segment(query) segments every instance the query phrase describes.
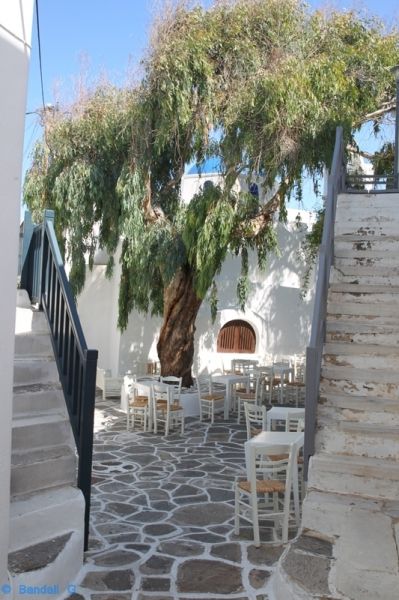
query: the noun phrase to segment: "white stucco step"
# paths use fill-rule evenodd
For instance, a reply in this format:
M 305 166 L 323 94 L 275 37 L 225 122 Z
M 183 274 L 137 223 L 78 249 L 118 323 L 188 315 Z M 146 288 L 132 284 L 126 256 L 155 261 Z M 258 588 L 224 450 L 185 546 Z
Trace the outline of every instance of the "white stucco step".
M 335 255 L 339 255 L 339 253 L 348 251 L 361 252 L 367 255 L 370 251 L 371 255 L 375 252 L 379 253 L 384 252 L 395 253 L 399 251 L 399 232 L 395 235 L 377 236 L 364 236 L 357 234 L 339 236 L 335 235 L 334 242 L 334 251 Z
M 387 509 L 385 503 L 356 497 L 320 492 L 311 492 L 306 498 L 303 508 L 303 530 L 309 530 L 313 535 L 329 539 L 333 542 L 333 565 L 327 577 L 331 592 L 331 598 L 343 598 L 353 600 L 396 600 L 399 582 L 397 540 L 394 524 L 395 520 L 394 515 L 398 509 L 397 502 L 393 510 Z
M 362 496 L 368 498 L 395 500 L 399 499 L 399 461 L 350 455 L 344 456 L 323 454 L 319 453 L 311 458 L 308 482 L 308 491 L 316 490 L 348 495 Z M 305 510 L 305 500 L 304 509 L 303 526 L 306 527 Z
M 373 213 L 373 214 L 382 212 L 380 210 L 392 212 L 397 209 L 398 195 L 390 193 L 370 193 L 343 193 L 338 195 L 337 202 L 337 216 L 345 218 L 348 212 L 352 214 L 359 210 L 363 214 Z
M 22 333 L 15 336 L 15 356 L 19 357 L 40 356 L 53 358 L 54 355 L 49 333 L 45 332 L 40 333 Z
M 366 293 L 363 289 L 370 286 L 362 286 L 363 290 L 357 289 L 360 287 L 356 284 L 342 284 L 342 287 L 346 287 L 348 289 L 339 289 L 339 285 L 331 287 L 328 294 L 328 301 L 337 305 L 341 305 L 347 303 L 359 303 L 364 305 L 373 304 L 373 305 L 388 304 L 392 305 L 396 304 L 399 311 L 399 288 L 395 288 L 395 293 L 391 293 L 391 287 L 387 288 L 384 286 L 377 286 L 380 291 L 374 290 L 373 292 L 367 291 Z
M 83 565 L 83 531 L 71 530 L 35 544 L 23 548 L 9 554 L 9 568 L 12 578 L 12 586 L 14 590 L 13 600 L 24 600 L 35 597 L 26 592 L 27 587 L 36 587 L 40 589 L 43 585 L 49 586 L 50 591 L 43 595 L 54 598 L 69 597 L 68 586 L 75 581 L 80 570 Z
M 11 495 L 15 496 L 19 494 L 28 494 L 33 492 L 63 485 L 74 485 L 76 478 L 75 472 L 76 464 L 76 458 L 75 451 L 69 446 L 56 445 L 57 446 L 40 449 L 12 452 L 11 479 Z
M 42 383 L 59 382 L 59 377 L 56 363 L 54 359 L 44 358 L 41 357 L 37 358 L 28 357 L 30 358 L 14 358 L 14 385 L 24 385 L 38 383 Z
M 367 268 L 365 267 L 361 270 L 358 268 L 348 268 L 343 271 L 334 268 L 330 278 L 330 283 L 350 283 L 364 285 L 390 286 L 395 287 L 399 286 L 399 269 L 394 267 L 390 268 L 380 267 Z
M 399 240 L 395 251 L 392 247 L 393 241 L 390 239 L 386 241 L 386 247 L 384 247 L 384 240 L 381 240 L 379 246 L 369 247 L 367 243 L 363 244 L 358 244 L 348 243 L 345 244 L 338 241 L 334 246 L 334 264 L 337 265 L 337 261 L 347 261 L 351 260 L 355 263 L 371 261 L 372 262 L 381 260 L 390 263 L 393 261 L 398 263 Z
M 352 274 L 354 269 L 356 268 L 360 274 L 365 274 L 374 269 L 381 269 L 385 275 L 387 270 L 391 268 L 394 269 L 398 267 L 399 259 L 396 253 L 382 252 L 381 251 L 382 256 L 378 257 L 365 256 L 358 253 L 356 255 L 348 257 L 339 257 L 335 256 L 334 263 L 334 267 L 341 272 Z
M 391 346 L 395 348 L 399 347 L 399 327 L 396 323 L 396 319 L 393 323 L 389 323 L 389 319 L 385 317 L 374 317 L 365 320 L 364 315 L 358 315 L 357 317 L 353 315 L 349 320 L 347 316 L 338 318 L 334 316 L 334 320 L 328 320 L 326 328 L 326 338 L 327 342 L 335 342 L 350 343 L 360 345 L 378 345 Z
M 375 316 L 380 318 L 381 324 L 384 324 L 384 320 L 381 317 L 388 317 L 388 320 L 397 324 L 399 323 L 398 308 L 398 304 L 393 302 L 381 303 L 373 303 L 372 301 L 363 304 L 353 300 L 349 302 L 333 302 L 329 301 L 327 305 L 327 310 L 328 316 L 343 315 L 353 315 L 357 317 L 362 316 Z
M 14 386 L 13 401 L 13 416 L 33 414 L 36 412 L 51 411 L 65 411 L 65 402 L 60 382 L 50 384 L 35 384 L 23 386 Z
M 356 369 L 349 367 L 322 367 L 322 375 L 320 387 L 320 393 L 330 393 L 339 394 L 343 393 L 358 396 L 369 396 L 388 399 L 394 399 L 399 397 L 399 373 L 391 371 L 379 370 L 372 371 L 365 369 Z
M 345 343 L 328 343 L 325 346 L 323 356 L 323 365 L 327 367 L 352 367 L 358 369 L 369 369 L 374 371 L 379 369 L 388 370 L 399 370 L 399 348 L 366 344 L 362 345 Z
M 393 399 L 378 398 L 371 396 L 355 396 L 348 394 L 340 393 L 342 394 L 327 393 L 323 392 L 320 397 L 317 409 L 318 416 L 326 416 L 338 420 L 356 421 L 368 423 L 383 424 L 391 425 L 394 423 L 399 425 L 399 399 L 391 398 Z
M 43 448 L 49 446 L 54 446 L 58 444 L 72 445 L 73 441 L 69 419 L 65 413 L 57 410 L 49 412 L 37 413 L 33 416 L 19 416 L 14 418 L 12 422 L 12 445 L 13 451 Z
M 33 332 L 36 333 L 49 333 L 49 328 L 44 312 L 29 308 L 16 307 L 16 313 L 15 334 L 20 334 Z
M 13 500 L 10 505 L 10 552 L 50 538 L 59 534 L 66 529 L 74 529 L 78 530 L 83 527 L 85 503 L 82 493 L 78 488 L 70 486 L 63 486 L 23 496 Z
M 356 234 L 360 236 L 377 236 L 398 235 L 399 219 L 394 215 L 373 215 L 367 214 L 363 215 L 360 211 L 352 217 L 343 218 L 341 219 L 337 216 L 338 220 L 335 224 L 335 234 L 338 236 L 342 236 L 347 234 L 351 235 Z
M 335 455 L 349 455 L 394 460 L 399 460 L 399 420 L 386 424 L 365 423 L 361 421 L 345 420 L 341 414 L 341 421 L 318 413 L 315 448 L 317 452 Z

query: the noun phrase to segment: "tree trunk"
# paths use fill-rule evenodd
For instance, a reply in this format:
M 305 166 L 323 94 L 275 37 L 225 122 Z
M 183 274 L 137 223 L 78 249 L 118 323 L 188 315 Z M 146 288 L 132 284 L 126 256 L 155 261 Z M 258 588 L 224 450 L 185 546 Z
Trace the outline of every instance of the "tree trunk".
M 178 272 L 164 292 L 164 318 L 157 346 L 158 355 L 161 365 L 161 374 L 178 376 L 183 378 L 182 383 L 187 388 L 193 384 L 191 370 L 194 354 L 194 342 L 195 322 L 197 314 L 202 302 L 198 297 L 193 287 L 193 273 L 187 268 Z

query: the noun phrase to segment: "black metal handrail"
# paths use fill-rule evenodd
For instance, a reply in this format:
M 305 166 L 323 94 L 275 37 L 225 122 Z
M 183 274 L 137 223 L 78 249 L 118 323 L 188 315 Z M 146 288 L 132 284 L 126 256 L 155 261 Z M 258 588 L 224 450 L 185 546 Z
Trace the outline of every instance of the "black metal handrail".
M 46 315 L 50 327 L 52 344 L 78 454 L 78 465 L 77 484 L 85 497 L 85 550 L 88 546 L 91 482 L 94 411 L 95 401 L 95 384 L 98 352 L 87 347 L 70 284 L 67 277 L 53 226 L 54 215 L 53 211 L 45 211 L 43 223 L 34 228 L 26 257 L 22 269 L 21 284 L 28 292 L 33 303 L 37 303 Z
M 333 159 L 330 173 L 328 179 L 328 183 L 322 240 L 319 252 L 318 274 L 315 297 L 310 343 L 306 350 L 306 392 L 305 403 L 306 417 L 304 451 L 304 475 L 306 480 L 310 456 L 314 454 L 317 405 L 319 393 L 323 346 L 325 340 L 326 326 L 327 300 L 330 272 L 334 254 L 334 228 L 337 198 L 338 193 L 344 188 L 345 171 L 343 133 L 342 127 L 337 127 Z

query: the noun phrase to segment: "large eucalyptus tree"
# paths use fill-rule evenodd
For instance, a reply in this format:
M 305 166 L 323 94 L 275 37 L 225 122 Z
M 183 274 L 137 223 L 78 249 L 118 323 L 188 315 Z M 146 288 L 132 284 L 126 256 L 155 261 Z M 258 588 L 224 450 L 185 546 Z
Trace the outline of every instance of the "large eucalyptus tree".
M 47 206 L 56 209 L 59 236 L 72 263 L 71 277 L 77 293 L 84 286 L 86 252 L 91 261 L 97 247 L 105 248 L 112 257 L 122 238 L 119 326 L 125 328 L 132 309 L 164 316 L 157 349 L 163 372 L 183 376 L 184 384 L 190 384 L 196 315 L 208 293 L 213 311 L 217 310 L 215 278 L 229 252 L 242 256 L 242 271 L 237 290 L 240 306 L 244 306 L 248 291 L 248 251 L 256 251 L 260 267 L 264 267 L 267 253 L 277 245 L 271 220 L 277 209 L 284 216 L 284 201 L 299 184 L 304 172 L 316 178 L 331 159 L 336 126 L 342 123 L 347 141 L 364 120 L 375 119 L 393 107 L 394 84 L 389 67 L 399 62 L 398 33 L 385 31 L 380 23 L 353 13 L 311 11 L 299 0 L 238 0 L 215 3 L 210 10 L 180 4 L 157 23 L 144 64 L 143 80 L 136 86 L 122 89 L 102 85 L 70 107 L 44 114 L 45 134 L 35 151 L 25 185 L 25 199 L 35 212 Z M 186 165 L 194 160 L 199 164 L 209 156 L 218 156 L 225 185 L 203 189 L 185 206 L 180 199 L 180 186 Z M 248 193 L 235 193 L 233 185 L 240 174 L 249 178 L 261 174 L 266 189 L 273 190 L 265 203 Z

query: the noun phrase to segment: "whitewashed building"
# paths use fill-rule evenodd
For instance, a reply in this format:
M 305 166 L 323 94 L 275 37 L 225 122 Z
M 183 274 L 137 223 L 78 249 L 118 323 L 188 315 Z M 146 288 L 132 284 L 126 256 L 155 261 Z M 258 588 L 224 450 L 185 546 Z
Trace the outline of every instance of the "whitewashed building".
M 205 300 L 201 307 L 196 322 L 194 372 L 210 371 L 228 366 L 233 357 L 255 358 L 263 362 L 279 356 L 304 354 L 309 337 L 313 300 L 312 285 L 305 299 L 301 298 L 301 279 L 305 269 L 298 255 L 303 237 L 314 219 L 314 213 L 302 210 L 288 209 L 288 224 L 276 223 L 281 255 L 270 254 L 267 268 L 263 273 L 258 269 L 255 255 L 250 256 L 250 293 L 245 313 L 239 309 L 236 293 L 237 282 L 240 272 L 240 259 L 229 255 L 217 280 L 219 294 L 217 320 L 212 324 L 209 304 Z M 86 284 L 78 299 L 78 310 L 89 346 L 99 349 L 98 367 L 111 370 L 113 376 L 122 375 L 129 370 L 137 371 L 144 369 L 147 362 L 157 361 L 156 345 L 162 320 L 133 311 L 126 329 L 122 334 L 117 327 L 120 266 L 116 257 L 116 265 L 112 279 L 105 279 L 106 259 L 104 251 L 96 254 L 93 272 L 87 269 Z M 200 175 L 194 166 L 184 177 L 182 184 L 182 201 L 189 201 L 202 185 L 223 184 L 215 162 L 209 161 L 204 166 Z M 234 327 L 241 324 L 248 330 L 248 347 L 240 349 L 239 355 L 233 351 L 238 348 L 226 348 L 219 334 L 223 327 Z M 254 181 L 250 184 L 254 193 L 262 193 L 260 183 Z M 237 189 L 247 189 L 248 183 L 243 178 L 237 181 Z M 301 226 L 296 222 L 300 213 Z

